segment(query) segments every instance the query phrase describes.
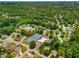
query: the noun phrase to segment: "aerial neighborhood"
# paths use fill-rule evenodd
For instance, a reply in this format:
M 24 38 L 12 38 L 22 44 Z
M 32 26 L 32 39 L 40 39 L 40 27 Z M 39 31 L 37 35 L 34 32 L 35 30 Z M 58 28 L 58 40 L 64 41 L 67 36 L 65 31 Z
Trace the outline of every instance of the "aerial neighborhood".
M 79 56 L 79 3 L 77 2 L 0 2 L 0 58 L 78 58 Z

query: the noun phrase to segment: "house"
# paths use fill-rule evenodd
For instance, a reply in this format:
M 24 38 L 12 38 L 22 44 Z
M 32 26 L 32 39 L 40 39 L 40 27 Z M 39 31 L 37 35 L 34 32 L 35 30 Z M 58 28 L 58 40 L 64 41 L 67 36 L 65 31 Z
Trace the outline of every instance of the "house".
M 5 46 L 3 46 L 6 51 L 11 51 L 15 49 L 17 47 L 15 43 L 10 43 L 6 44 Z
M 15 37 L 20 38 L 21 36 L 21 34 L 16 32 L 13 32 L 10 36 L 13 38 L 17 38 Z
M 48 40 L 46 37 L 44 37 L 41 35 L 37 33 L 35 34 L 26 40 L 28 42 L 36 41 L 39 42 L 43 43 L 44 42 Z
M 49 39 L 45 41 L 46 43 L 50 44 L 52 41 L 52 39 Z
M 30 42 L 35 42 L 35 46 L 34 49 L 35 47 L 38 48 L 41 44 L 39 43 L 42 43 L 46 41 L 47 39 L 43 37 L 41 37 L 43 36 L 37 33 L 35 34 L 26 40 L 26 41 L 30 43 Z M 33 45 L 30 45 L 31 48 Z M 33 43 L 31 43 L 31 44 L 32 44 Z
M 43 37 L 39 34 L 37 33 L 35 34 L 31 37 L 26 40 L 26 41 L 30 42 L 39 40 Z
M 6 35 L 1 35 L 1 39 L 5 39 L 9 36 Z
M 44 42 L 48 39 L 44 37 L 43 36 L 40 40 L 36 40 L 43 43 Z
M 34 25 L 35 27 L 35 25 L 28 24 L 26 25 L 22 25 L 18 28 L 23 29 L 24 29 L 28 31 L 34 31 L 35 29 Z
M 28 38 L 25 36 L 23 36 L 20 41 L 22 43 L 26 42 L 26 40 L 24 40 Z
M 20 53 L 18 54 L 22 55 L 22 51 L 21 47 L 17 47 L 13 50 L 15 50 L 15 52 Z

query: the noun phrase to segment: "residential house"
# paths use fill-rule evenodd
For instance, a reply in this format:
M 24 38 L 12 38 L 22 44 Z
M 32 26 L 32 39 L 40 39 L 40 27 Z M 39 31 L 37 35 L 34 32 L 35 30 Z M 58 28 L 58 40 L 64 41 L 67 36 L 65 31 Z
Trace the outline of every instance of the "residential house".
M 6 51 L 12 51 L 17 47 L 15 43 L 8 43 L 4 46 L 3 46 Z
M 19 55 L 22 55 L 22 51 L 21 47 L 17 47 L 14 49 L 18 54 L 19 52 Z
M 37 33 L 35 34 L 26 40 L 27 41 L 29 42 L 36 41 L 42 38 L 43 37 L 39 34 Z
M 44 43 L 47 39 L 48 38 L 42 37 L 43 36 L 37 33 L 35 34 L 26 40 L 26 41 L 30 43 L 30 42 L 35 41 L 36 45 L 36 47 L 38 47 L 42 44 L 40 43 Z
M 1 39 L 5 39 L 9 36 L 6 35 L 1 35 Z

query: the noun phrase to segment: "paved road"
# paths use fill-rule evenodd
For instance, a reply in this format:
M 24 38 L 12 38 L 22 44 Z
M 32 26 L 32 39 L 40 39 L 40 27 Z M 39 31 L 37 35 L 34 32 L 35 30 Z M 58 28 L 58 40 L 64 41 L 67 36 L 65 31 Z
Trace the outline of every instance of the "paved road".
M 20 56 L 17 57 L 20 58 L 21 58 L 27 54 L 30 58 L 32 56 L 29 52 L 29 50 L 27 50 Z M 17 58 L 16 56 L 15 58 Z
M 48 58 L 45 56 L 40 54 L 37 50 L 33 49 L 34 50 L 28 49 L 30 50 L 26 50 L 21 56 L 18 57 L 21 58 L 27 54 L 29 57 L 33 57 L 32 56 L 29 52 L 31 51 L 32 53 L 32 51 L 36 53 L 34 54 L 36 54 L 43 58 Z

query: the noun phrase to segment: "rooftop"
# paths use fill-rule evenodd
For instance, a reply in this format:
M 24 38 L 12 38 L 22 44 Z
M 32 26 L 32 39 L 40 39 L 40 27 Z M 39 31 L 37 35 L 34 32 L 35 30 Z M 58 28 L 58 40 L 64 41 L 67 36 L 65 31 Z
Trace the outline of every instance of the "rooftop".
M 43 37 L 39 40 L 38 41 L 43 43 L 44 42 L 49 39 Z
M 39 40 L 42 36 L 39 34 L 37 33 L 35 34 L 26 40 L 27 41 L 29 42 Z

